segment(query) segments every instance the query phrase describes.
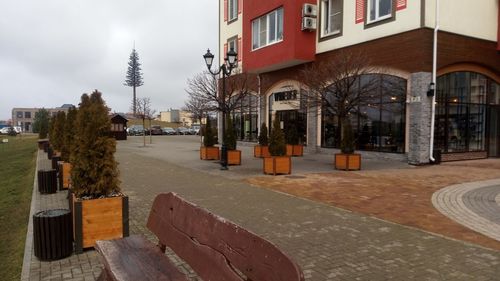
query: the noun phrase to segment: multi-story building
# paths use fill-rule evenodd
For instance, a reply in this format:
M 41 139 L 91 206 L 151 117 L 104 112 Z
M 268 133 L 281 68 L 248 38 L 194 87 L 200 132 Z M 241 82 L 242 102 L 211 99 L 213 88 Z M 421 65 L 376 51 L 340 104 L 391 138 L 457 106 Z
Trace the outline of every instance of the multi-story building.
M 21 127 L 23 132 L 28 133 L 33 133 L 33 128 L 32 128 L 35 117 L 35 114 L 42 108 L 12 108 L 12 125 Z M 55 116 L 59 111 L 63 111 L 67 113 L 70 107 L 74 106 L 70 104 L 64 104 L 60 107 L 54 108 L 45 108 L 51 116 Z
M 189 127 L 194 123 L 192 119 L 191 115 L 189 112 L 176 109 L 171 109 L 169 110 L 160 112 L 160 121 L 176 123 L 179 123 L 183 125 L 181 126 L 185 126 Z
M 376 75 L 386 86 L 378 88 L 374 94 L 380 99 L 364 108 L 360 108 L 353 124 L 357 140 L 357 149 L 363 151 L 385 152 L 398 154 L 413 164 L 428 164 L 432 156 L 431 149 L 440 149 L 443 161 L 492 157 L 500 157 L 500 57 L 499 2 L 495 0 L 471 1 L 465 0 L 241 0 L 219 0 L 220 64 L 231 47 L 238 53 L 239 67 L 242 72 L 258 75 L 259 86 L 244 108 L 233 114 L 241 131 L 240 139 L 249 139 L 245 132 L 256 131 L 260 123 L 265 122 L 269 126 L 274 118 L 280 118 L 286 126 L 296 126 L 304 137 L 304 141 L 309 151 L 324 151 L 339 147 L 336 117 L 320 110 L 320 114 L 309 112 L 299 95 L 304 89 L 296 76 L 306 66 L 334 58 L 341 52 L 364 53 L 370 58 L 370 64 L 377 70 L 369 75 Z

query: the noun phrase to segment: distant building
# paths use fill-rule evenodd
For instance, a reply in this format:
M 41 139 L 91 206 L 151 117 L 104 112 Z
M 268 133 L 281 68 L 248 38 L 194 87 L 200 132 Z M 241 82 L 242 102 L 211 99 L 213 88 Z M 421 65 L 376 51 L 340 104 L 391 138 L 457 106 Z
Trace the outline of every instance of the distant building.
M 185 127 L 189 127 L 194 123 L 190 113 L 186 111 L 182 111 L 177 109 L 171 109 L 169 110 L 160 112 L 159 119 L 161 121 L 173 123 L 179 123 L 183 126 Z
M 179 123 L 180 121 L 180 110 L 176 109 L 171 109 L 169 110 L 160 112 L 160 121 L 175 123 Z
M 43 108 L 12 108 L 12 125 L 21 127 L 23 132 L 28 133 L 33 133 L 33 128 L 32 128 L 35 116 L 38 111 Z M 49 113 L 52 116 L 56 115 L 58 111 L 63 111 L 67 113 L 70 107 L 74 106 L 70 104 L 64 104 L 60 107 L 54 108 L 45 108 Z

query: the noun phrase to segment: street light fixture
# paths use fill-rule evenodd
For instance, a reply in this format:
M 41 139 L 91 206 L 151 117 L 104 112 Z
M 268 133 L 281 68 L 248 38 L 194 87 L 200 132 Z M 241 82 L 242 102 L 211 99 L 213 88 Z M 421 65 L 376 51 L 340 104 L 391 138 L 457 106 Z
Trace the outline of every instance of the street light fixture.
M 222 73 L 222 92 L 220 96 L 219 104 L 222 114 L 222 134 L 221 157 L 221 170 L 228 170 L 227 161 L 227 147 L 225 141 L 225 131 L 227 110 L 226 101 L 226 82 L 225 84 L 226 77 L 230 76 L 233 69 L 235 68 L 237 60 L 237 54 L 232 47 L 227 53 L 223 63 L 217 71 L 212 71 L 211 68 L 214 59 L 214 55 L 208 49 L 206 54 L 203 57 L 209 71 L 213 76 L 218 75 Z

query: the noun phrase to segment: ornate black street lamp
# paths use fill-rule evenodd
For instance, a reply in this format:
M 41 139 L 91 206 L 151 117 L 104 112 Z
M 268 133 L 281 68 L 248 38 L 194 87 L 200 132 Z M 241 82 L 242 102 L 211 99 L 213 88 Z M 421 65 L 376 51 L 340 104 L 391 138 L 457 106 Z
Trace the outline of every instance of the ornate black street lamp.
M 227 110 L 226 101 L 226 82 L 225 84 L 226 77 L 230 76 L 233 69 L 235 68 L 237 60 L 237 54 L 232 47 L 227 53 L 223 63 L 217 71 L 212 71 L 211 68 L 213 62 L 214 56 L 208 49 L 206 54 L 203 56 L 205 60 L 207 67 L 209 71 L 212 75 L 218 75 L 222 73 L 222 92 L 219 96 L 219 102 L 220 109 L 222 113 L 222 134 L 221 157 L 221 170 L 227 170 L 227 147 L 225 141 L 225 131 Z

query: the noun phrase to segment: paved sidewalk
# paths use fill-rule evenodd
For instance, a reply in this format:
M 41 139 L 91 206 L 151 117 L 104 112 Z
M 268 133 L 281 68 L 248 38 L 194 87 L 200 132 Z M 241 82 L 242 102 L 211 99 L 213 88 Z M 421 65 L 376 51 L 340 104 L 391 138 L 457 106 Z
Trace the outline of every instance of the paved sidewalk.
M 220 171 L 216 162 L 198 160 L 196 139 L 187 137 L 155 138 L 154 144 L 145 148 L 141 147 L 139 137 L 119 143 L 116 155 L 121 173 L 122 189 L 130 197 L 130 234 L 141 233 L 152 239 L 145 226 L 152 201 L 158 193 L 174 191 L 191 201 L 216 213 L 270 240 L 287 253 L 300 264 L 307 280 L 496 280 L 500 274 L 500 252 L 445 238 L 428 233 L 286 194 L 250 185 L 244 179 L 261 174 L 261 160 L 244 157 L 244 167 L 230 167 L 230 171 Z M 50 263 L 37 261 L 33 255 L 29 255 L 30 277 L 23 280 L 91 280 L 97 276 L 101 268 L 94 250 L 90 250 L 81 255 L 74 255 L 67 259 Z M 329 157 L 306 156 L 295 168 L 305 173 L 316 168 L 332 172 Z M 64 192 L 53 195 L 39 195 L 35 188 L 33 197 L 35 209 L 43 206 L 51 208 L 66 204 Z M 369 161 L 364 168 L 375 171 L 381 166 L 404 169 L 404 164 L 382 160 L 382 166 Z M 188 268 L 182 261 L 176 260 L 182 270 L 189 272 Z M 307 161 L 315 164 L 306 165 Z
M 462 224 L 500 242 L 500 179 L 479 182 L 465 183 L 449 186 L 440 190 L 433 194 L 432 199 L 432 203 L 440 212 L 461 224 Z

